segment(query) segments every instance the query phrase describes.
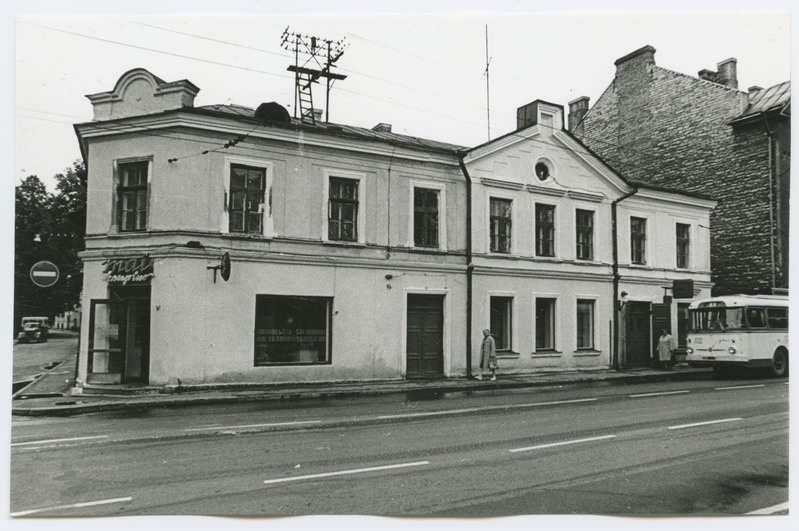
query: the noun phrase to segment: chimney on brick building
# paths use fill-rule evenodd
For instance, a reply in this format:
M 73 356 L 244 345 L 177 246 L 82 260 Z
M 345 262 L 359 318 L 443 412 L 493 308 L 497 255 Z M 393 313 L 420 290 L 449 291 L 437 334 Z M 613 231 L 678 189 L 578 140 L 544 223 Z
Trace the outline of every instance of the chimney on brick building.
M 616 60 L 614 64 L 617 68 L 616 72 L 617 78 L 623 70 L 645 66 L 654 65 L 655 61 L 654 56 L 656 49 L 650 45 L 646 45 Z
M 734 58 L 729 58 L 717 64 L 718 71 L 717 78 L 717 82 L 730 88 L 737 89 L 738 87 L 737 72 L 737 60 Z
M 589 97 L 583 96 L 569 102 L 568 126 L 568 130 L 573 133 L 589 109 Z
M 698 78 L 705 80 L 734 89 L 738 89 L 737 70 L 737 60 L 734 58 L 730 58 L 717 64 L 718 71 L 714 71 L 707 69 L 700 70 L 698 73 Z

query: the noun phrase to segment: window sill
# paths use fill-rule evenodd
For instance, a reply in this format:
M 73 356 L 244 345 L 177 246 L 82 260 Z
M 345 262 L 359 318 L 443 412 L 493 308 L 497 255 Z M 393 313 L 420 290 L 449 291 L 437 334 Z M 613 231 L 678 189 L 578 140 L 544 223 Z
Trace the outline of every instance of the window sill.
M 539 351 L 535 351 L 530 354 L 534 358 L 560 358 L 564 354 L 560 351 L 552 350 L 541 350 Z
M 502 359 L 515 359 L 519 358 L 520 354 L 519 353 L 507 350 L 508 351 L 498 351 L 496 354 L 497 358 Z
M 322 243 L 324 245 L 336 246 L 341 247 L 347 247 L 364 248 L 368 245 L 364 242 L 337 241 L 335 240 L 323 240 Z
M 602 353 L 601 351 L 590 349 L 586 349 L 584 350 L 580 350 L 574 351 L 573 355 L 576 357 L 596 357 L 601 355 Z

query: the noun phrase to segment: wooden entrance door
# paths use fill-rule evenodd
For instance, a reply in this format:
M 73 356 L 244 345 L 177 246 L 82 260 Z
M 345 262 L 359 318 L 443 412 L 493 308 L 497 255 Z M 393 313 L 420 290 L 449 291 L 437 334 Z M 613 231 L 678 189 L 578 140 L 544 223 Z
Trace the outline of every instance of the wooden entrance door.
M 626 329 L 626 342 L 627 366 L 632 367 L 644 367 L 650 364 L 651 341 L 650 336 L 651 332 L 650 321 L 650 303 L 646 302 L 631 302 L 626 303 L 628 304 Z
M 443 376 L 443 296 L 419 295 L 408 295 L 407 316 L 406 359 L 406 378 L 438 378 Z

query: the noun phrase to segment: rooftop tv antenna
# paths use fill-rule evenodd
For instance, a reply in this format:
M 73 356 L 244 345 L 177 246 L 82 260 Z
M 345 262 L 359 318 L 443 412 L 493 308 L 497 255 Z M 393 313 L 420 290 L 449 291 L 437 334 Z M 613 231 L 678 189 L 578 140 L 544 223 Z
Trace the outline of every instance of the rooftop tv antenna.
M 486 80 L 486 89 L 487 111 L 487 123 L 488 141 L 492 140 L 491 139 L 490 128 L 490 91 L 489 74 L 489 70 L 491 59 L 489 56 L 489 50 L 488 27 L 487 23 L 485 27 L 486 43 L 485 47 L 486 49 L 486 67 L 484 73 Z
M 329 122 L 329 101 L 331 87 L 336 80 L 346 79 L 346 75 L 338 74 L 331 71 L 349 45 L 344 43 L 344 39 L 337 41 L 291 32 L 287 26 L 281 37 L 281 44 L 283 48 L 294 53 L 295 59 L 294 65 L 290 65 L 287 70 L 295 73 L 295 94 L 294 117 L 305 123 L 316 124 L 316 117 L 314 112 L 312 87 L 321 77 L 326 80 L 325 122 Z M 299 117 L 297 114 L 299 108 Z

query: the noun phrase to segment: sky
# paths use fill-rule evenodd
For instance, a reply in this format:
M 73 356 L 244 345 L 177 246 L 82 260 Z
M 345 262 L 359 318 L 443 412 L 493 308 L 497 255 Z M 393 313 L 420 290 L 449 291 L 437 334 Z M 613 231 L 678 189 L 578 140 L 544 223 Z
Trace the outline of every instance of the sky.
M 3 146 L 8 190 L 27 176 L 37 175 L 54 191 L 54 177 L 81 156 L 72 124 L 92 120 L 92 107 L 85 95 L 112 90 L 122 73 L 141 66 L 166 81 L 188 79 L 201 89 L 194 105 L 233 103 L 255 108 L 262 102 L 276 101 L 293 111 L 293 76 L 286 70 L 294 58 L 280 44 L 284 29 L 347 43 L 337 71 L 349 77 L 334 84 L 329 111 L 331 121 L 370 128 L 381 122 L 393 124 L 392 131 L 472 147 L 515 129 L 515 108 L 539 99 L 567 106 L 575 97 L 589 96 L 592 106 L 614 78 L 614 60 L 647 44 L 656 48 L 656 65 L 692 76 L 732 56 L 737 59 L 739 87 L 771 86 L 789 79 L 795 42 L 790 33 L 790 14 L 796 9 L 789 0 L 742 0 L 580 1 L 440 0 L 366 1 L 152 0 L 113 2 L 95 0 L 6 0 L 0 7 L 0 54 L 4 72 L 0 79 Z M 616 519 L 593 519 L 592 529 L 672 528 L 674 521 L 620 521 Z M 704 519 L 699 529 L 743 529 L 739 521 Z M 0 208 L 0 222 L 7 228 L 13 224 L 13 198 L 9 192 Z M 106 521 L 79 520 L 59 526 L 63 529 L 105 529 Z M 488 528 L 477 523 L 435 522 L 435 529 Z M 0 272 L 10 280 L 13 253 L 5 253 Z M 488 33 L 490 128 L 487 116 L 486 28 Z M 192 520 L 195 529 L 216 529 L 219 520 Z M 10 302 L 3 309 L 6 338 L 11 331 Z M 28 522 L 24 529 L 47 529 L 53 521 Z M 0 480 L 0 507 L 7 503 L 6 484 Z M 270 523 L 270 528 L 291 526 L 291 519 Z M 0 520 L 3 529 L 17 528 L 18 523 Z M 399 527 L 398 521 L 382 520 L 381 527 Z M 321 86 L 314 97 L 323 102 Z M 2 469 L 9 470 L 6 452 Z
M 544 2 L 520 4 L 498 2 L 490 13 L 468 14 L 462 9 L 445 13 L 344 14 L 338 11 L 324 16 L 250 15 L 231 9 L 213 17 L 184 9 L 180 16 L 131 16 L 106 10 L 111 16 L 19 16 L 16 20 L 15 96 L 14 115 L 16 149 L 15 182 L 36 174 L 52 189 L 53 177 L 81 156 L 72 124 L 92 120 L 92 107 L 85 95 L 111 90 L 124 72 L 141 66 L 166 81 L 188 79 L 201 89 L 194 105 L 233 103 L 255 108 L 262 102 L 275 101 L 294 111 L 294 76 L 285 69 L 294 61 L 291 53 L 280 46 L 283 30 L 340 41 L 348 45 L 335 70 L 348 78 L 333 85 L 329 108 L 330 121 L 369 128 L 381 122 L 393 124 L 392 131 L 471 147 L 514 130 L 516 108 L 537 99 L 565 105 L 579 96 L 589 96 L 592 105 L 614 78 L 614 60 L 645 45 L 655 46 L 657 65 L 693 76 L 701 69 L 715 70 L 718 62 L 736 57 L 740 87 L 775 85 L 790 78 L 790 20 L 787 12 L 591 12 L 543 13 Z M 318 107 L 324 107 L 324 86 L 318 85 L 314 97 Z M 264 2 L 243 2 L 267 14 Z M 486 78 L 486 36 L 488 40 L 488 82 Z

